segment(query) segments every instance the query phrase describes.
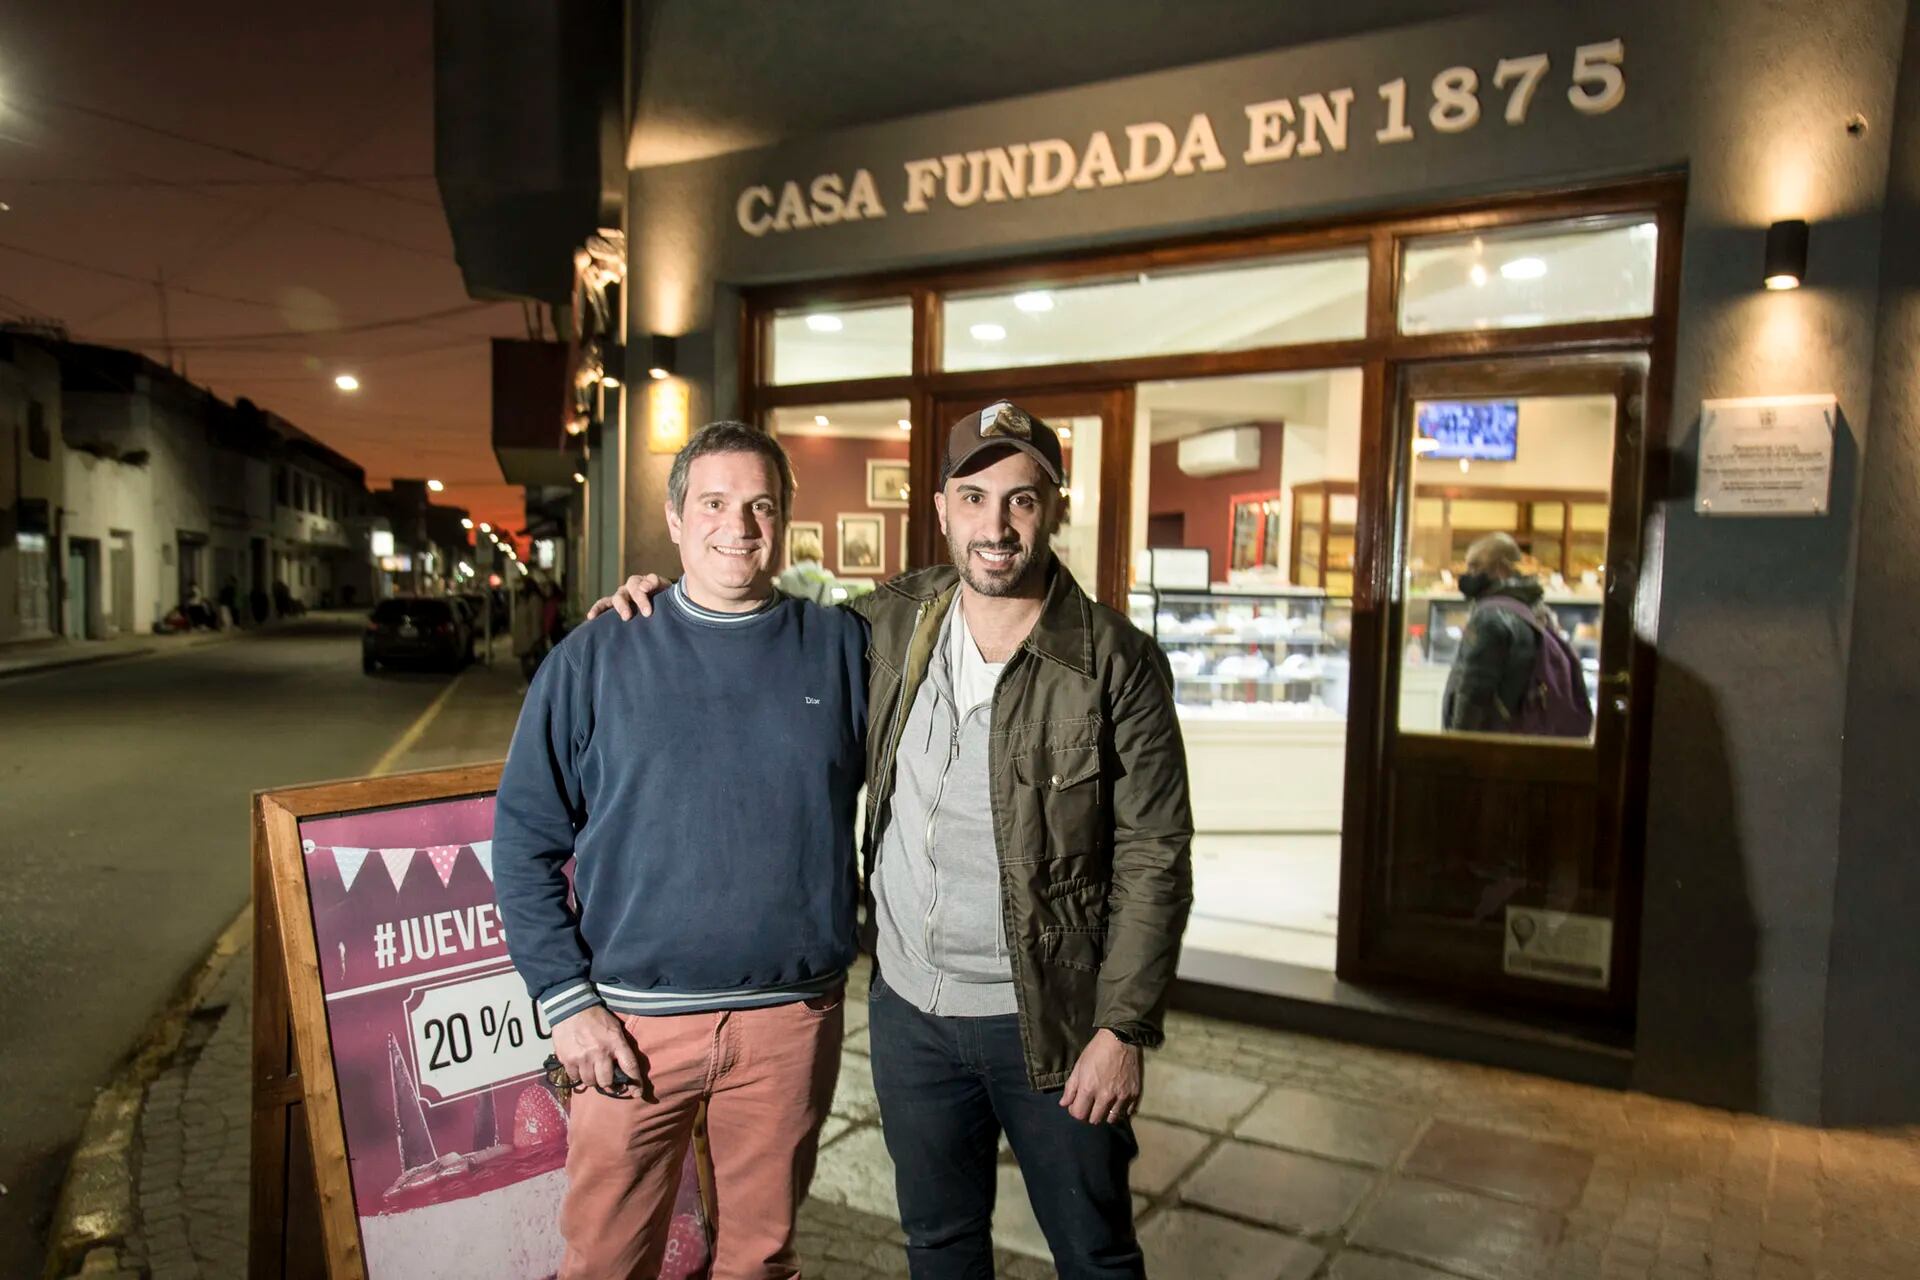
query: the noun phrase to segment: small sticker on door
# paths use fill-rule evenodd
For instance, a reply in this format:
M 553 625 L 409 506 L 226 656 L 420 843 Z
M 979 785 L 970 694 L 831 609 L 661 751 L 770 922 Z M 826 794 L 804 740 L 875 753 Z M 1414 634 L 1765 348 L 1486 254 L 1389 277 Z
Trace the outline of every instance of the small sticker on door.
M 1609 989 L 1613 922 L 1602 917 L 1511 905 L 1507 906 L 1503 971 L 1511 975 L 1601 990 Z

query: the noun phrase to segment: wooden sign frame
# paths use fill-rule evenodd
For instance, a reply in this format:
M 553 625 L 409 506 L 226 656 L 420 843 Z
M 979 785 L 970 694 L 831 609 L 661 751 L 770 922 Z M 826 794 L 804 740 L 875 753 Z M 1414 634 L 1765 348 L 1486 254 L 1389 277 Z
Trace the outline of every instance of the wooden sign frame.
M 503 762 L 492 763 L 336 782 L 254 793 L 252 818 L 253 894 L 255 901 L 252 1142 L 249 1280 L 367 1280 L 318 959 L 300 831 L 303 820 L 492 795 L 497 789 Z

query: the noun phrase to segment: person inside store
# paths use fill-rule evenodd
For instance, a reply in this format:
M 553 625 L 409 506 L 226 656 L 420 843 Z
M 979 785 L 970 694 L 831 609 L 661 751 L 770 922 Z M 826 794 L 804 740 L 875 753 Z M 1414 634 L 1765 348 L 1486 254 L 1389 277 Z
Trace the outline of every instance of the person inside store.
M 945 445 L 942 485 L 933 502 L 953 563 L 900 576 L 850 605 L 872 623 L 866 872 L 876 957 L 869 992 L 871 1063 L 913 1277 L 990 1277 L 998 1143 L 1003 1132 L 1022 1170 L 1029 1200 L 1062 1277 L 1144 1276 L 1133 1220 L 1127 1170 L 1138 1149 L 1130 1122 L 1143 1094 L 1143 1051 L 1163 1042 L 1163 1015 L 1192 898 L 1188 777 L 1167 662 L 1156 645 L 1122 616 L 1089 599 L 1049 547 L 1059 516 L 1063 454 L 1054 430 L 1017 406 L 1002 401 L 953 424 Z M 663 582 L 638 576 L 593 609 L 645 614 Z
M 1522 550 L 1511 535 L 1498 531 L 1471 544 L 1458 587 L 1472 605 L 1442 699 L 1443 724 L 1448 731 L 1585 737 L 1592 727 L 1592 711 L 1580 662 L 1544 599 L 1544 591 L 1536 576 L 1524 572 Z
M 561 1277 L 660 1275 L 679 1175 L 703 1103 L 714 1184 L 713 1275 L 795 1277 L 794 1229 L 839 1069 L 845 974 L 857 951 L 854 825 L 866 729 L 865 628 L 853 614 L 779 596 L 771 585 L 793 491 L 792 468 L 777 441 L 753 428 L 723 422 L 701 429 L 672 462 L 665 515 L 683 573 L 650 626 L 623 627 L 614 616 L 574 630 L 541 662 L 521 712 L 497 794 L 493 850 L 497 896 L 512 959 L 552 1031 L 553 1050 L 572 1088 Z

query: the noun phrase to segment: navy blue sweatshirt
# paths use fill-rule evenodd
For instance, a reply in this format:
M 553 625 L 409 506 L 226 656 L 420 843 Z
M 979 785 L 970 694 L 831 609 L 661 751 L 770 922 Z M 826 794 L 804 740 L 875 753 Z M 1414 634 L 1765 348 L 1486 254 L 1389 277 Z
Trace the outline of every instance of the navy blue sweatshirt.
M 865 774 L 865 624 L 853 613 L 780 596 L 754 614 L 728 615 L 697 609 L 677 587 L 657 598 L 653 618 L 624 622 L 612 612 L 576 630 L 544 660 L 523 706 L 497 796 L 493 850 L 496 890 L 511 957 L 550 1025 L 599 1002 L 627 1013 L 672 1013 L 784 1003 L 819 993 L 838 982 L 855 955 L 854 805 Z M 578 914 L 570 907 L 564 863 L 574 857 Z

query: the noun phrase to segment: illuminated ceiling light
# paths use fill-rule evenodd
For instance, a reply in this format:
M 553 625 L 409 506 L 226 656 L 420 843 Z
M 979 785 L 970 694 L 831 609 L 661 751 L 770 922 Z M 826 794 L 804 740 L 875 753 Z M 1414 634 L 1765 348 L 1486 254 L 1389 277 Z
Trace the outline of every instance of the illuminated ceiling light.
M 473 520 L 469 518 L 462 518 L 461 523 L 463 529 L 470 530 L 474 529 L 475 525 Z
M 578 435 L 585 431 L 588 425 L 588 420 L 584 416 L 575 415 L 569 417 L 565 424 L 566 433 L 570 435 Z
M 1014 305 L 1023 312 L 1035 314 L 1051 311 L 1054 307 L 1052 293 L 1042 290 L 1019 293 L 1013 299 Z
M 1063 426 L 1056 433 L 1060 440 L 1065 441 L 1072 439 L 1072 428 Z
M 911 420 L 906 418 L 897 419 L 897 425 L 902 430 L 911 431 Z
M 572 473 L 573 479 L 576 484 L 584 484 L 587 479 L 586 475 L 578 471 Z
M 1006 331 L 1004 327 L 995 323 L 984 322 L 971 325 L 968 333 L 977 341 L 986 342 L 996 342 L 1002 340 L 1006 337 Z
M 622 384 L 616 376 L 610 375 L 603 375 L 601 379 L 603 386 L 613 389 L 618 389 Z
M 428 490 L 436 493 L 443 492 L 445 487 L 443 482 L 437 479 L 428 479 L 426 483 Z
M 360 387 L 360 380 L 352 373 L 342 373 L 335 376 L 334 383 L 337 389 L 344 392 L 356 392 Z
M 482 533 L 491 533 L 491 525 L 485 522 L 481 522 L 478 527 Z
M 840 317 L 822 313 L 815 313 L 807 316 L 805 322 L 810 330 L 819 333 L 834 333 L 841 332 L 844 327 L 843 322 Z
M 0 201 L 0 213 L 11 212 L 11 206 L 8 202 Z
M 1463 474 L 1470 473 L 1470 460 L 1462 457 L 1459 461 L 1460 465 L 1459 469 Z
M 814 422 L 816 426 L 825 427 L 829 425 L 829 418 L 825 415 L 816 414 L 814 417 Z
M 1768 290 L 1778 291 L 1799 288 L 1805 275 L 1809 229 L 1806 221 L 1797 219 L 1774 222 L 1767 231 L 1763 283 Z
M 1478 288 L 1485 288 L 1489 278 L 1488 273 L 1484 265 L 1479 263 L 1473 263 L 1468 274 L 1472 284 Z
M 649 368 L 648 372 L 651 379 L 656 380 L 663 380 L 670 376 L 670 372 L 666 368 L 659 366 L 654 366 Z
M 1416 457 L 1426 456 L 1435 453 L 1440 447 L 1440 441 L 1434 438 L 1421 436 L 1415 439 L 1413 443 L 1413 451 Z
M 1505 262 L 1500 268 L 1501 275 L 1508 280 L 1532 280 L 1544 277 L 1548 271 L 1548 267 L 1544 260 L 1537 257 L 1522 257 Z
M 523 563 L 516 562 L 517 567 L 522 575 L 527 575 L 529 572 L 528 567 Z

